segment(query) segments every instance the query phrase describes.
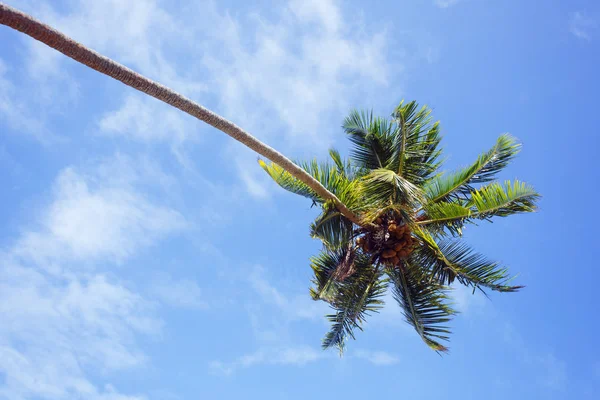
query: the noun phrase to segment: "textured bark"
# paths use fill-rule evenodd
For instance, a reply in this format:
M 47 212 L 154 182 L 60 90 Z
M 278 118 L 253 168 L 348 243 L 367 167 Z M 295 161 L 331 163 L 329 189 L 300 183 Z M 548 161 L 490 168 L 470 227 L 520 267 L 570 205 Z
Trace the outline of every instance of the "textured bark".
M 0 2 L 0 24 L 5 25 L 23 33 L 43 43 L 69 57 L 91 68 L 187 113 L 225 133 L 261 155 L 279 165 L 296 178 L 302 181 L 322 197 L 333 201 L 340 212 L 347 218 L 357 225 L 363 225 L 358 217 L 350 210 L 332 193 L 305 171 L 279 152 L 260 141 L 238 126 L 208 109 L 161 84 L 157 83 L 122 65 L 90 49 L 28 15 Z

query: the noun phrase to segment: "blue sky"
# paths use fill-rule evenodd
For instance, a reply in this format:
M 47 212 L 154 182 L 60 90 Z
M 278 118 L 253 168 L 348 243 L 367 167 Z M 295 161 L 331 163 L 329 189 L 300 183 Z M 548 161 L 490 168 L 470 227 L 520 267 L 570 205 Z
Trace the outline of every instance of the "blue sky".
M 26 11 L 97 50 L 219 112 L 292 158 L 323 157 L 332 145 L 347 153 L 347 144 L 339 125 L 353 106 L 388 115 L 400 99 L 414 99 L 432 107 L 443 128 L 448 170 L 469 163 L 504 131 L 519 137 L 525 148 L 502 177 L 525 179 L 543 194 L 539 212 L 468 229 L 465 239 L 480 251 L 507 264 L 527 288 L 518 294 L 492 295 L 490 300 L 461 289 L 454 291 L 461 314 L 454 320 L 450 354 L 442 357 L 428 349 L 402 319 L 394 303 L 370 320 L 343 358 L 320 349 L 328 307 L 308 300 L 309 258 L 320 246 L 308 236 L 308 224 L 316 213 L 308 201 L 279 190 L 257 167 L 256 156 L 218 131 L 80 65 L 5 27 L 0 28 L 0 318 L 0 399 L 109 399 L 279 398 L 389 396 L 415 398 L 503 398 L 594 399 L 600 395 L 600 353 L 595 346 L 599 322 L 595 296 L 597 216 L 582 209 L 600 194 L 596 184 L 599 114 L 600 5 L 592 1 L 533 2 L 481 0 L 381 1 L 369 6 L 360 1 L 296 0 L 278 2 L 122 0 L 11 1 L 7 3 Z

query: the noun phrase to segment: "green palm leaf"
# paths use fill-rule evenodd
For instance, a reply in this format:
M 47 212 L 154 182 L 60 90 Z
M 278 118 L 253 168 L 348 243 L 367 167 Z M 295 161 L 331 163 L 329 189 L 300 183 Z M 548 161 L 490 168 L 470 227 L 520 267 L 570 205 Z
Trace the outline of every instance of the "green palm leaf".
M 488 219 L 495 216 L 505 217 L 514 214 L 536 211 L 536 203 L 540 196 L 531 186 L 517 180 L 512 183 L 509 181 L 505 181 L 504 185 L 497 183 L 492 183 L 479 189 L 471 193 L 470 200 L 466 205 L 474 210 L 474 216 L 481 219 Z
M 449 339 L 450 330 L 445 324 L 450 321 L 455 312 L 447 303 L 448 297 L 446 293 L 448 288 L 435 282 L 431 282 L 423 277 L 418 266 L 411 262 L 404 263 L 404 268 L 388 268 L 387 273 L 392 283 L 392 289 L 394 297 L 402 309 L 407 322 L 414 327 L 425 343 L 431 348 L 439 352 L 447 352 L 447 347 L 441 344 L 440 339 L 445 341 Z
M 388 169 L 381 169 L 373 169 L 370 173 L 363 177 L 360 191 L 363 201 L 368 207 L 383 206 L 390 204 L 403 204 L 409 207 L 414 207 L 422 202 L 424 198 L 421 189 L 393 171 Z
M 294 177 L 288 172 L 278 165 L 274 163 L 267 163 L 260 159 L 258 160 L 259 164 L 276 183 L 284 189 L 291 192 L 308 198 L 316 202 L 320 202 L 323 200 L 314 191 L 301 181 Z
M 458 202 L 442 202 L 438 203 L 428 203 L 424 208 L 424 213 L 418 218 L 425 221 L 418 222 L 421 224 L 426 223 L 428 228 L 432 233 L 444 235 L 444 230 L 448 230 L 452 235 L 462 235 L 462 230 L 465 223 L 472 215 L 472 209 Z
M 473 287 L 474 289 L 483 287 L 500 292 L 513 292 L 523 287 L 507 285 L 513 278 L 509 276 L 507 268 L 501 267 L 499 263 L 490 261 L 482 255 L 475 252 L 460 240 L 443 240 L 439 244 L 429 235 L 421 230 L 417 232 L 424 245 L 417 250 L 414 256 L 417 263 L 430 271 L 430 278 L 435 280 L 441 284 L 450 285 L 456 278 L 462 285 Z
M 349 242 L 353 234 L 353 224 L 339 212 L 331 202 L 326 202 L 323 206 L 323 212 L 310 226 L 310 231 L 311 237 L 320 239 L 327 248 L 334 249 L 339 247 Z
M 473 185 L 479 183 L 485 183 L 493 180 L 496 174 L 502 169 L 517 155 L 520 150 L 521 146 L 513 137 L 507 134 L 503 134 L 497 140 L 496 144 L 487 152 L 479 156 L 476 162 L 470 166 L 457 172 L 443 175 L 428 182 L 425 188 L 427 195 L 431 202 L 435 202 L 447 200 L 451 197 L 463 198 L 474 190 Z
M 432 124 L 431 110 L 425 106 L 419 109 L 417 103 L 413 101 L 408 103 L 401 102 L 392 115 L 394 120 L 398 127 L 395 131 L 394 140 L 394 153 L 388 168 L 393 170 L 399 175 L 415 185 L 421 185 L 431 178 L 441 164 L 438 160 L 441 153 L 439 146 L 441 139 L 438 122 Z
M 425 206 L 425 214 L 420 218 L 419 225 L 430 225 L 439 229 L 448 228 L 455 231 L 461 228 L 461 224 L 469 220 L 482 219 L 488 220 L 494 217 L 505 217 L 513 214 L 531 212 L 537 209 L 536 203 L 540 196 L 531 186 L 517 180 L 513 182 L 505 181 L 504 185 L 494 182 L 470 193 L 466 202 L 442 203 Z
M 358 198 L 357 187 L 358 189 L 358 181 L 349 179 L 352 177 L 352 171 L 346 167 L 341 171 L 337 164 L 319 163 L 315 159 L 310 162 L 304 162 L 297 164 L 322 184 L 326 188 L 340 199 L 346 206 L 350 208 L 356 205 Z M 323 199 L 305 184 L 293 176 L 275 163 L 266 164 L 263 160 L 259 160 L 260 165 L 279 186 L 291 192 L 308 198 L 317 203 L 323 203 Z
M 335 291 L 330 291 L 331 297 L 329 302 L 335 313 L 327 316 L 332 325 L 330 330 L 323 339 L 322 348 L 337 347 L 341 354 L 345 347 L 345 343 L 348 337 L 355 339 L 354 329 L 361 329 L 366 317 L 372 312 L 378 312 L 383 305 L 381 298 L 385 293 L 387 288 L 387 282 L 381 278 L 382 271 L 371 263 L 369 257 L 363 254 L 357 254 L 355 259 L 356 269 L 355 273 L 336 285 Z
M 369 169 L 384 168 L 389 162 L 393 154 L 393 125 L 383 118 L 373 116 L 372 112 L 359 112 L 354 109 L 344 121 L 343 128 L 352 143 L 351 158 L 358 166 Z

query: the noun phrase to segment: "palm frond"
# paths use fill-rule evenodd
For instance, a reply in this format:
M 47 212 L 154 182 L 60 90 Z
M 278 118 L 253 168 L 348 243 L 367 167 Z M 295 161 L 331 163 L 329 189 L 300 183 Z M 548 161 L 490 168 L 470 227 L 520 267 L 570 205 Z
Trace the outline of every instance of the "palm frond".
M 338 171 L 341 175 L 347 175 L 347 167 L 349 167 L 349 164 L 345 163 L 342 158 L 339 152 L 340 151 L 338 151 L 334 149 L 329 149 L 329 154 L 331 158 L 336 166 Z
M 388 268 L 386 271 L 392 283 L 392 291 L 394 297 L 402 309 L 407 322 L 414 327 L 425 343 L 431 348 L 439 352 L 445 352 L 449 349 L 439 342 L 449 340 L 450 329 L 445 325 L 456 312 L 447 304 L 449 298 L 447 294 L 448 288 L 435 282 L 430 282 L 424 278 L 418 266 L 414 265 L 411 261 L 404 263 L 404 268 Z
M 311 281 L 313 285 L 310 289 L 311 298 L 316 301 L 321 300 L 331 302 L 337 292 L 337 283 L 335 279 L 335 272 L 347 255 L 347 248 L 341 248 L 334 249 L 326 249 L 322 251 L 316 256 L 311 257 L 310 264 L 314 275 Z
M 381 278 L 383 273 L 370 262 L 369 256 L 359 253 L 354 261 L 356 265 L 356 272 L 342 282 L 337 283 L 336 290 L 331 292 L 332 296 L 329 302 L 335 313 L 327 316 L 332 325 L 330 330 L 325 336 L 322 344 L 323 348 L 337 347 L 342 354 L 348 337 L 354 339 L 354 329 L 362 329 L 362 325 L 369 314 L 373 312 L 378 312 L 383 305 L 381 298 L 385 293 L 387 288 L 387 281 Z
M 448 231 L 453 235 L 462 235 L 462 230 L 466 221 L 472 214 L 472 210 L 459 202 L 441 202 L 437 203 L 429 203 L 424 206 L 423 213 L 418 219 L 432 221 L 427 224 L 427 229 L 431 232 L 440 235 L 444 234 L 446 229 Z
M 529 212 L 534 212 L 537 208 L 536 203 L 540 196 L 531 186 L 517 180 L 513 182 L 505 181 L 504 185 L 494 182 L 472 192 L 465 201 L 456 200 L 452 203 L 427 204 L 424 208 L 425 214 L 417 224 L 441 228 L 447 227 L 455 231 L 461 228 L 463 223 L 468 221 L 472 222 L 476 219 L 483 220 L 489 220 L 493 217 L 505 217 L 513 214 Z
M 452 239 L 446 239 L 437 244 L 433 237 L 421 230 L 415 232 L 424 244 L 414 254 L 415 261 L 430 272 L 430 279 L 434 280 L 443 285 L 450 285 L 455 279 L 465 286 L 482 289 L 482 287 L 501 292 L 513 292 L 523 287 L 507 285 L 514 277 L 509 276 L 507 268 L 501 267 L 499 263 L 491 261 L 482 255 L 473 251 L 470 247 L 460 240 Z
M 353 223 L 345 217 L 337 210 L 332 202 L 325 202 L 323 205 L 323 211 L 310 226 L 310 231 L 311 237 L 320 239 L 327 248 L 333 249 L 337 248 L 350 241 L 353 233 Z
M 503 134 L 497 140 L 495 145 L 487 152 L 479 156 L 475 163 L 459 171 L 443 175 L 435 178 L 428 182 L 425 188 L 427 195 L 431 202 L 445 201 L 452 197 L 459 198 L 463 198 L 471 193 L 474 189 L 473 185 L 475 184 L 488 182 L 494 179 L 496 174 L 502 169 L 517 155 L 521 148 L 521 146 L 514 137 L 508 134 Z
M 322 200 L 319 195 L 305 184 L 293 176 L 288 172 L 278 165 L 274 163 L 267 163 L 261 159 L 258 160 L 259 164 L 276 183 L 284 189 L 291 192 L 308 198 L 316 202 L 321 202 Z
M 322 163 L 312 160 L 313 161 L 297 163 L 298 165 L 306 171 L 324 186 L 328 190 L 337 196 L 347 207 L 351 208 L 355 206 L 358 199 L 357 189 L 359 183 L 355 180 L 351 180 L 347 173 L 347 169 L 340 171 L 336 164 Z M 271 177 L 279 186 L 291 192 L 308 198 L 317 203 L 323 203 L 323 199 L 305 184 L 293 176 L 275 163 L 266 164 L 263 160 L 259 160 L 260 165 Z
M 414 207 L 422 202 L 424 198 L 422 191 L 416 186 L 392 170 L 380 168 L 373 170 L 367 175 L 363 177 L 360 191 L 362 202 L 371 208 L 385 206 L 391 204 L 401 204 L 407 207 Z
M 503 185 L 494 182 L 479 189 L 471 193 L 467 207 L 473 208 L 473 216 L 482 219 L 488 219 L 495 216 L 504 217 L 517 213 L 534 212 L 537 208 L 536 203 L 540 196 L 533 187 L 523 182 L 516 180 L 513 182 L 505 181 Z
M 418 104 L 413 101 L 408 103 L 401 102 L 392 115 L 397 127 L 394 133 L 394 153 L 388 168 L 393 170 L 410 182 L 418 186 L 422 185 L 432 177 L 441 164 L 439 160 L 441 153 L 439 146 L 441 141 L 439 122 L 432 124 L 431 111 L 428 107 L 424 106 L 418 109 Z
M 351 154 L 351 158 L 358 167 L 370 169 L 383 168 L 389 163 L 393 153 L 392 141 L 393 137 L 392 131 L 393 127 L 388 120 L 378 117 L 374 117 L 372 112 L 360 112 L 355 110 L 350 112 L 349 116 L 344 121 L 343 128 L 352 144 Z

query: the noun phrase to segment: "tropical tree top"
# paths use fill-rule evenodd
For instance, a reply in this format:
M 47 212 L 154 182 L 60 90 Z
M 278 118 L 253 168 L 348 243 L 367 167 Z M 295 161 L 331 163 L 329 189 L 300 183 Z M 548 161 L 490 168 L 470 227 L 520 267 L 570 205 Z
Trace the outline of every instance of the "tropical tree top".
M 475 162 L 465 168 L 449 173 L 439 172 L 442 162 L 441 139 L 439 122 L 433 122 L 430 109 L 414 102 L 400 102 L 389 118 L 376 117 L 370 112 L 352 111 L 343 122 L 343 129 L 351 143 L 350 157 L 345 161 L 337 150 L 330 150 L 329 162 L 300 162 L 296 163 L 338 198 L 359 219 L 351 222 L 331 199 L 326 199 L 275 163 L 259 162 L 263 169 L 284 189 L 308 198 L 320 206 L 322 212 L 310 226 L 311 236 L 323 242 L 321 253 L 310 259 L 314 274 L 310 294 L 313 299 L 327 302 L 335 312 L 327 316 L 333 326 L 322 341 L 324 349 L 335 345 L 342 353 L 348 337 L 354 338 L 354 329 L 361 329 L 366 317 L 383 306 L 382 297 L 390 289 L 408 322 L 431 348 L 439 352 L 445 352 L 450 331 L 447 325 L 455 313 L 449 298 L 450 285 L 456 282 L 480 291 L 514 292 L 522 287 L 510 284 L 512 279 L 506 268 L 474 251 L 461 238 L 464 225 L 494 218 L 535 211 L 539 195 L 531 186 L 519 181 L 496 182 L 496 176 L 517 154 L 522 146 L 509 134 L 502 134 L 491 149 L 479 156 Z

